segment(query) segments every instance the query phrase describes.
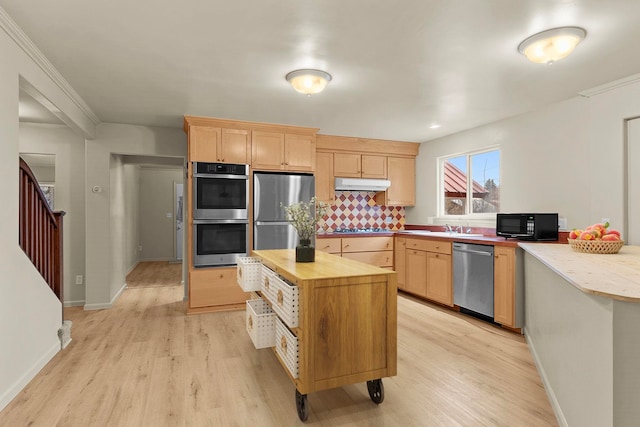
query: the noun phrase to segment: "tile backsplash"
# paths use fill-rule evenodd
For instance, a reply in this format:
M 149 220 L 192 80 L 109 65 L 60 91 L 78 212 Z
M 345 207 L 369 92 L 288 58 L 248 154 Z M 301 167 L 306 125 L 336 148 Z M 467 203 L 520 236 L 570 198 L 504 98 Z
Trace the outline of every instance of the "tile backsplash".
M 397 206 L 381 206 L 376 204 L 374 198 L 376 193 L 372 192 L 362 192 L 336 191 L 335 196 L 335 200 L 324 219 L 325 228 L 329 230 L 333 230 L 337 228 L 379 228 L 391 230 L 399 230 L 403 228 L 405 223 L 405 208 Z

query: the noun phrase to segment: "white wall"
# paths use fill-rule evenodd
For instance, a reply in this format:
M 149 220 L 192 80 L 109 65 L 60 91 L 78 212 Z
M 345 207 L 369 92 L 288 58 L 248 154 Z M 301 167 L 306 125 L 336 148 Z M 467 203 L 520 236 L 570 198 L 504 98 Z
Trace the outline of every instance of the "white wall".
M 85 294 L 84 284 L 75 285 L 75 275 L 85 275 L 85 233 L 84 229 L 85 217 L 84 170 L 84 138 L 66 126 L 62 125 L 48 125 L 25 123 L 20 123 L 20 152 L 42 153 L 55 155 L 55 186 L 54 200 L 55 210 L 61 210 L 67 212 L 63 218 L 63 251 L 64 301 L 67 306 L 84 304 Z
M 111 195 L 111 185 L 110 166 L 112 154 L 129 155 L 142 155 L 186 158 L 186 134 L 180 129 L 102 123 L 96 129 L 96 138 L 86 142 L 86 273 L 87 277 L 85 309 L 110 308 L 124 286 L 126 273 L 123 268 L 126 251 L 113 249 L 122 248 L 124 228 L 118 226 L 113 229 L 110 217 L 111 207 Z M 98 193 L 90 192 L 93 186 L 100 186 L 103 190 Z
M 139 192 L 140 202 L 140 213 L 139 220 L 141 253 L 140 260 L 175 260 L 174 240 L 175 236 L 174 199 L 174 182 L 182 182 L 183 169 L 177 169 L 140 167 L 140 188 Z M 171 217 L 166 217 L 169 212 Z
M 18 245 L 18 173 L 19 137 L 18 104 L 19 84 L 21 77 L 35 87 L 87 134 L 93 133 L 91 120 L 54 80 L 28 56 L 16 41 L 19 37 L 10 18 L 0 8 L 0 24 L 6 31 L 0 31 L 0 57 L 2 61 L 0 68 L 0 193 L 3 197 L 3 205 L 0 211 L 0 245 L 2 252 L 0 259 L 0 335 L 1 339 L 0 364 L 0 410 L 7 404 L 59 350 L 60 346 L 56 332 L 62 323 L 61 314 L 62 305 L 49 288 Z
M 624 215 L 623 201 L 624 133 L 624 119 L 640 115 L 640 82 L 588 98 L 576 97 L 564 102 L 551 105 L 538 111 L 504 120 L 422 144 L 417 161 L 417 205 L 413 208 L 407 208 L 407 224 L 427 223 L 431 217 L 436 216 L 437 179 L 436 166 L 438 157 L 499 144 L 501 151 L 501 212 L 544 211 L 557 212 L 568 220 L 568 228 L 583 227 L 604 217 L 610 218 L 613 227 L 622 228 Z

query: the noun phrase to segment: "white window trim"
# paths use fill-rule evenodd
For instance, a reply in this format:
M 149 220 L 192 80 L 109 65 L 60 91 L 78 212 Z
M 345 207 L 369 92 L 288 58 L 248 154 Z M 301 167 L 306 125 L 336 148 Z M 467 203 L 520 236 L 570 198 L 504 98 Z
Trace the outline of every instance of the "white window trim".
M 480 149 L 445 155 L 437 157 L 436 182 L 438 183 L 436 197 L 437 216 L 432 218 L 432 223 L 439 223 L 448 221 L 464 225 L 472 225 L 474 224 L 462 223 L 467 220 L 476 221 L 491 220 L 494 226 L 495 222 L 496 213 L 473 213 L 462 215 L 446 215 L 444 212 L 444 181 L 444 161 L 450 158 L 465 156 L 467 157 L 467 171 L 470 171 L 470 158 L 474 155 L 496 150 L 499 152 L 500 168 L 500 186 L 502 186 L 502 153 L 499 145 L 494 145 Z M 469 193 L 471 185 L 471 180 L 467 180 L 467 193 Z

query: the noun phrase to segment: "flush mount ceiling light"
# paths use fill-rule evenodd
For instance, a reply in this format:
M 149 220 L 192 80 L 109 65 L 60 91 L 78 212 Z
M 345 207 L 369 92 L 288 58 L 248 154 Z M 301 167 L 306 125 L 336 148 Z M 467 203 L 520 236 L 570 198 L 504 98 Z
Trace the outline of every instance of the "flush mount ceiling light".
M 575 48 L 586 36 L 586 31 L 578 27 L 561 27 L 543 31 L 533 35 L 524 40 L 518 47 L 519 52 L 525 55 L 531 61 L 535 63 L 543 63 L 550 64 L 569 55 Z
M 324 90 L 328 83 L 332 79 L 331 75 L 324 71 L 313 69 L 299 69 L 288 73 L 285 77 L 288 82 L 292 85 L 295 90 L 309 96 L 320 92 Z

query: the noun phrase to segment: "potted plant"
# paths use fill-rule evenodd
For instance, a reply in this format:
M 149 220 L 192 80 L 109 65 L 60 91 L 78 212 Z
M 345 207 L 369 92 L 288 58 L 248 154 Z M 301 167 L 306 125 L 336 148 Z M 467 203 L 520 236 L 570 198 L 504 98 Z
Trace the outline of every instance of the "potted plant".
M 315 258 L 315 249 L 311 244 L 311 238 L 315 235 L 318 222 L 320 222 L 327 212 L 328 205 L 319 201 L 318 202 L 314 196 L 308 203 L 301 201 L 288 206 L 283 206 L 288 220 L 298 233 L 299 240 L 299 244 L 296 248 L 296 262 L 314 262 Z

